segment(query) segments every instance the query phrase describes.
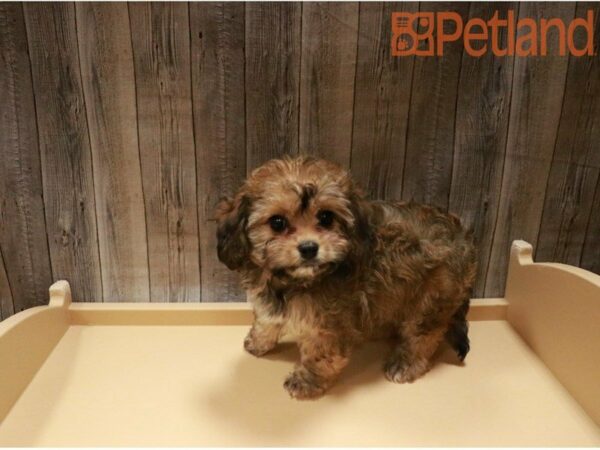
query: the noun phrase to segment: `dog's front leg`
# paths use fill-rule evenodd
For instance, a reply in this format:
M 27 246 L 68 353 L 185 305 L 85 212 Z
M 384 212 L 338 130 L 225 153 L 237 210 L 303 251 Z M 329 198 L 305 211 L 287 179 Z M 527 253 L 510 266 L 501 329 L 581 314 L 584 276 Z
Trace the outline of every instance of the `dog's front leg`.
M 317 333 L 308 337 L 304 337 L 298 342 L 301 358 L 301 362 L 287 378 L 284 383 L 284 387 L 293 398 L 302 399 L 313 398 L 321 395 L 330 387 L 349 360 L 350 350 L 342 345 L 337 337 Z
M 255 356 L 262 356 L 275 347 L 278 341 L 283 322 L 280 318 L 266 315 L 260 315 L 255 311 L 256 316 L 253 325 L 244 341 L 244 349 Z
M 280 311 L 274 311 L 272 307 L 272 301 L 268 290 L 261 287 L 260 288 L 247 291 L 247 296 L 249 303 L 253 304 L 254 320 L 253 324 L 244 341 L 244 349 L 254 356 L 262 356 L 274 348 L 278 341 L 284 321 L 284 317 Z

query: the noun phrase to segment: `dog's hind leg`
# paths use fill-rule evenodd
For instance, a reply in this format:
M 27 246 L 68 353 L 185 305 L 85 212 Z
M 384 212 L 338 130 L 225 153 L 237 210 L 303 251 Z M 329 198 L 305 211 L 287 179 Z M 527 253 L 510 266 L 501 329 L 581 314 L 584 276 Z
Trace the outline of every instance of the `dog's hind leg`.
M 432 357 L 442 341 L 446 330 L 445 327 L 440 327 L 430 330 L 425 333 L 417 333 L 411 323 L 404 327 L 399 340 L 386 362 L 384 366 L 384 370 L 386 377 L 391 381 L 399 383 L 412 382 L 424 374 L 430 369 Z
M 470 300 L 467 298 L 462 304 L 452 317 L 452 319 L 448 329 L 445 335 L 445 338 L 448 343 L 455 351 L 461 361 L 463 361 L 470 349 L 470 344 L 468 336 L 468 323 L 466 319 L 470 304 Z

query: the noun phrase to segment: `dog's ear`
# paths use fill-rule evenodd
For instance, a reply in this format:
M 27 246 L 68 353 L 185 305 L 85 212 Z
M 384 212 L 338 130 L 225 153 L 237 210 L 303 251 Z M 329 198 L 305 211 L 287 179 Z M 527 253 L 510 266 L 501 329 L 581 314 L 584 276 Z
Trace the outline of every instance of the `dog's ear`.
M 251 203 L 249 198 L 245 195 L 239 195 L 232 199 L 224 199 L 217 205 L 217 252 L 219 260 L 225 264 L 231 270 L 235 270 L 239 268 L 248 260 L 250 251 L 250 243 L 247 236 L 246 227 Z
M 354 223 L 353 228 L 350 233 L 350 239 L 352 246 L 352 250 L 350 254 L 350 259 L 354 260 L 354 264 L 358 268 L 361 261 L 365 260 L 372 250 L 372 246 L 374 242 L 374 235 L 373 226 L 371 222 L 372 211 L 369 202 L 364 197 L 360 189 L 353 187 L 348 196 L 350 203 L 350 208 L 354 218 Z
M 354 235 L 360 240 L 369 241 L 372 236 L 372 226 L 370 222 L 371 210 L 369 202 L 365 199 L 361 190 L 356 187 L 352 187 L 349 197 L 350 203 L 350 208 L 354 217 Z

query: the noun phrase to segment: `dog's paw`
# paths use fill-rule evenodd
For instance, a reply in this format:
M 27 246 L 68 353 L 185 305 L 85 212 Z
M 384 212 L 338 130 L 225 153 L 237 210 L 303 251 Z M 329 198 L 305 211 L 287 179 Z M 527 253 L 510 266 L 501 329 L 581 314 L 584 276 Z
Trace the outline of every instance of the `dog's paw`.
M 286 379 L 284 383 L 284 387 L 292 398 L 301 399 L 311 399 L 320 396 L 325 392 L 326 388 L 317 382 L 310 374 L 303 370 L 299 369 L 291 373 Z
M 270 341 L 268 342 L 264 340 L 258 339 L 251 331 L 247 336 L 244 341 L 244 349 L 249 353 L 253 355 L 258 357 L 262 356 L 274 348 L 276 344 Z
M 425 360 L 421 360 L 415 361 L 411 364 L 407 364 L 403 361 L 398 359 L 392 359 L 387 361 L 384 367 L 384 371 L 386 378 L 390 381 L 397 383 L 411 383 L 426 373 L 429 369 L 429 363 Z

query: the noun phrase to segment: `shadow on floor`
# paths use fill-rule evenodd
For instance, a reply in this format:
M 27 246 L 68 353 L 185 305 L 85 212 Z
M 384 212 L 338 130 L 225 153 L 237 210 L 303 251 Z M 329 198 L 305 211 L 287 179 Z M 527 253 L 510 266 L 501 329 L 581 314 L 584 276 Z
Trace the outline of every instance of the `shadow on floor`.
M 327 420 L 328 414 L 335 414 L 337 409 L 347 396 L 352 396 L 363 388 L 378 383 L 390 383 L 384 377 L 382 369 L 383 361 L 389 350 L 389 345 L 385 342 L 370 342 L 358 349 L 336 383 L 323 397 L 313 400 L 300 401 L 291 399 L 283 388 L 283 382 L 287 374 L 291 372 L 300 357 L 295 343 L 281 343 L 270 353 L 260 358 L 254 357 L 242 351 L 240 346 L 240 355 L 229 372 L 224 375 L 223 379 L 206 398 L 206 390 L 200 390 L 199 401 L 208 403 L 212 412 L 220 416 L 238 430 L 243 429 L 254 436 L 258 433 L 265 433 L 271 436 L 290 437 L 308 427 L 312 427 L 321 420 Z M 436 353 L 432 372 L 445 365 L 463 365 L 449 347 L 442 345 Z M 285 426 L 281 427 L 282 417 L 285 417 Z

